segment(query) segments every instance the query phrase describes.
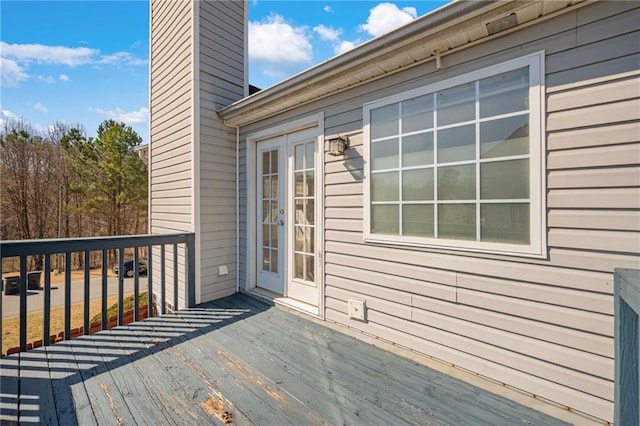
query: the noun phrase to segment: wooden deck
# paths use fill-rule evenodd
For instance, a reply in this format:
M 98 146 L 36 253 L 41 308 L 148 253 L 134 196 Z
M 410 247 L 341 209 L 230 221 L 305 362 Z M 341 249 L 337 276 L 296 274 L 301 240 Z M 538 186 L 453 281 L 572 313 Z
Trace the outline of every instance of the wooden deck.
M 315 322 L 243 295 L 237 295 L 175 314 L 153 319 L 1 359 L 1 423 L 80 425 L 188 424 L 339 425 L 547 425 L 564 424 L 558 420 L 328 328 Z

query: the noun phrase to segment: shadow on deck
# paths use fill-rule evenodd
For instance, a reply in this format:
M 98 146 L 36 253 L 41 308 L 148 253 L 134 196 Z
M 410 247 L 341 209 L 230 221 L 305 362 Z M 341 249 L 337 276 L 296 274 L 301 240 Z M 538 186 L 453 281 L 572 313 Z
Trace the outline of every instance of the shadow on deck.
M 151 319 L 43 348 L 7 357 L 1 360 L 0 400 L 2 424 L 16 422 L 23 424 L 216 424 L 314 425 L 321 424 L 344 425 L 368 424 L 381 425 L 420 424 L 514 425 L 519 424 L 552 425 L 562 423 L 558 420 L 298 316 L 240 294 L 171 315 Z

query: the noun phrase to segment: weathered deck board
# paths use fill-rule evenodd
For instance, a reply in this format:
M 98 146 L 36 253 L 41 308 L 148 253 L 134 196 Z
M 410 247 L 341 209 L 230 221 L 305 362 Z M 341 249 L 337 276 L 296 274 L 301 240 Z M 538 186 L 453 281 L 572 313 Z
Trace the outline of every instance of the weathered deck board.
M 222 424 L 226 421 L 236 425 L 292 425 L 321 424 L 344 425 L 369 424 L 420 425 L 477 424 L 508 425 L 519 424 L 542 425 L 563 424 L 558 420 L 345 335 L 302 317 L 268 305 L 244 295 L 235 295 L 197 308 L 141 322 L 4 358 L 0 361 L 1 423 L 23 420 L 25 424 Z

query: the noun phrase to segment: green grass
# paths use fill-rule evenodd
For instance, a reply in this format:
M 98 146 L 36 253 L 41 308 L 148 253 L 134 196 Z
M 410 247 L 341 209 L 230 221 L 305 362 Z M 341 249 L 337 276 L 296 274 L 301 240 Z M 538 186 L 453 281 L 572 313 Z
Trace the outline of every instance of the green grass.
M 123 312 L 134 309 L 134 300 L 133 295 L 129 295 L 123 299 Z M 116 302 L 110 306 L 107 310 L 107 319 L 118 315 L 118 303 Z M 145 307 L 148 303 L 148 292 L 142 292 L 139 296 L 139 308 Z M 102 317 L 102 313 L 101 312 L 92 317 L 91 323 L 98 321 L 100 321 Z

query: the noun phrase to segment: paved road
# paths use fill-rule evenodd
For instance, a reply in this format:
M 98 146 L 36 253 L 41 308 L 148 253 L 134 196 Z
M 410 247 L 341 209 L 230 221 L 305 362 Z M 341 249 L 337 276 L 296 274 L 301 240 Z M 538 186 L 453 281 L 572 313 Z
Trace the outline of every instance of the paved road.
M 19 315 L 19 295 L 5 295 L 3 291 L 2 296 L 2 318 L 9 318 Z M 35 312 L 44 310 L 44 290 L 29 290 L 27 300 L 27 312 Z M 52 284 L 51 295 L 51 308 L 64 306 L 65 284 Z M 84 280 L 71 282 L 71 296 L 72 304 L 84 302 Z M 102 279 L 99 277 L 90 279 L 90 286 L 89 293 L 92 300 L 101 298 Z M 118 295 L 118 277 L 108 277 L 107 290 L 108 296 Z M 124 294 L 133 293 L 134 282 L 133 278 L 124 278 Z M 140 277 L 140 286 L 141 290 L 146 289 L 147 283 L 147 277 Z

